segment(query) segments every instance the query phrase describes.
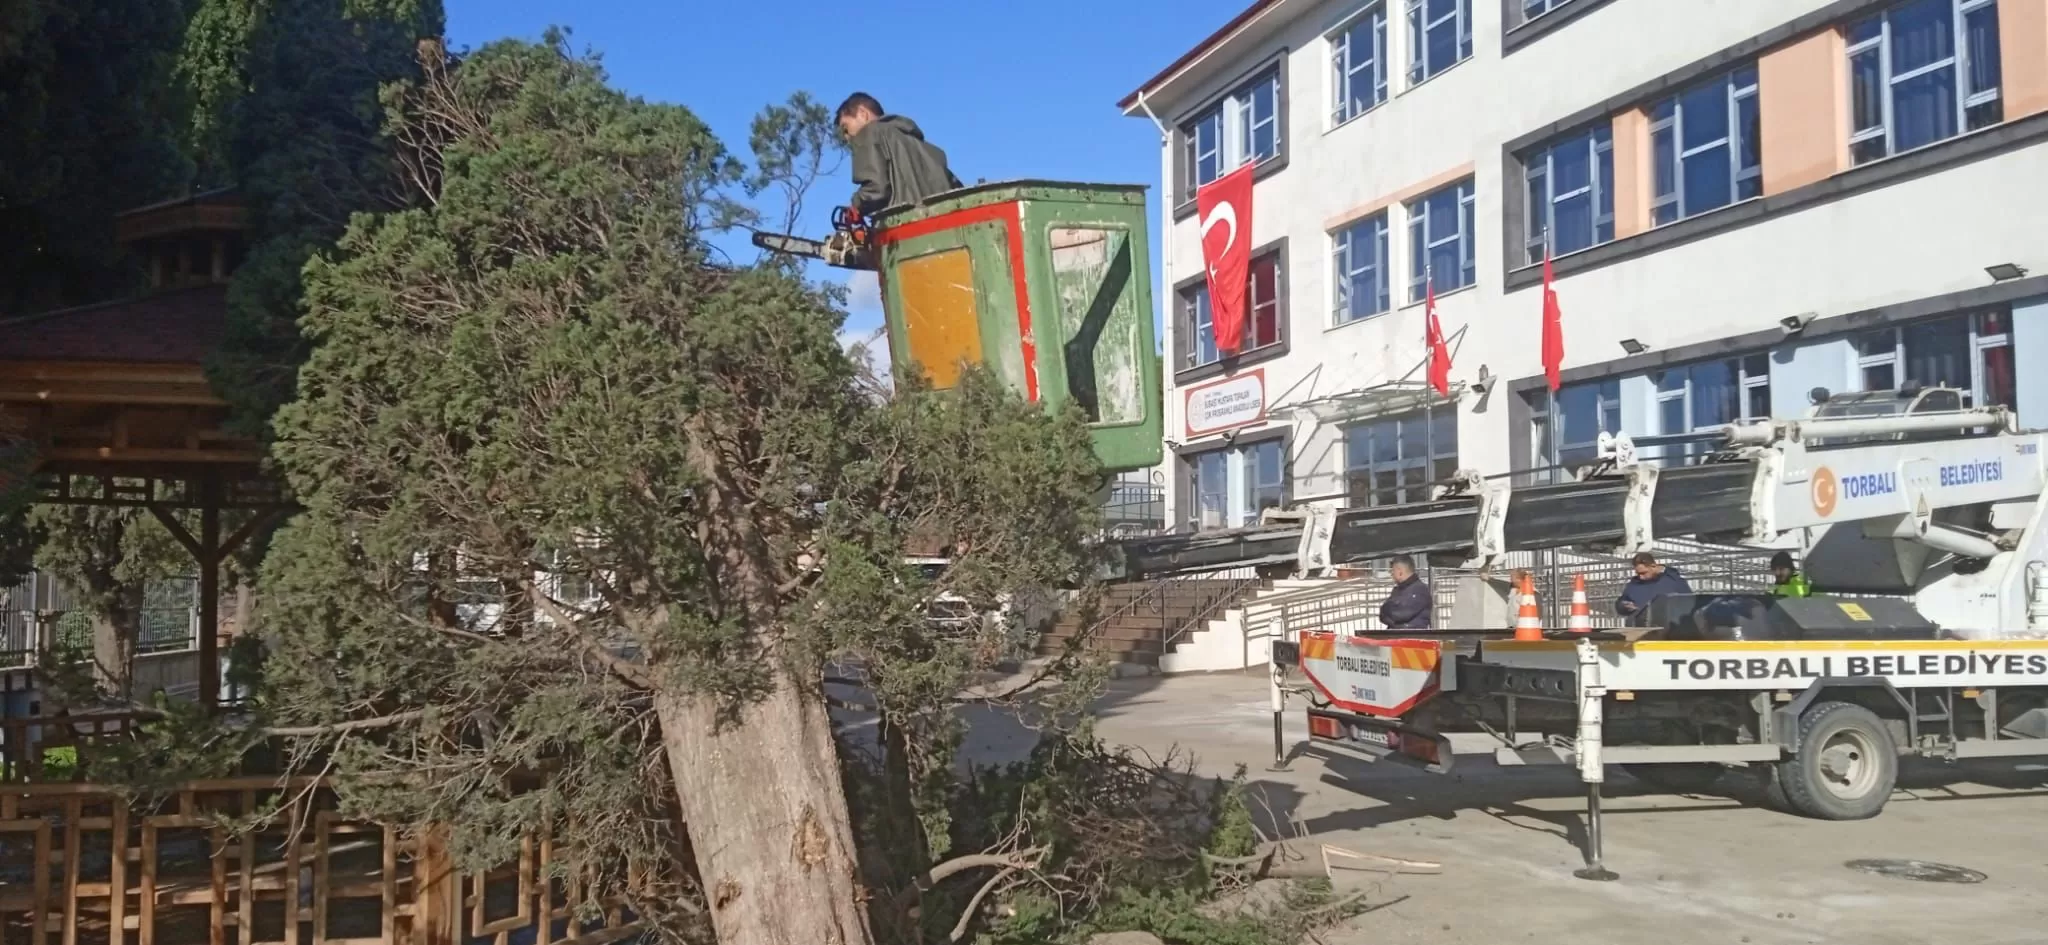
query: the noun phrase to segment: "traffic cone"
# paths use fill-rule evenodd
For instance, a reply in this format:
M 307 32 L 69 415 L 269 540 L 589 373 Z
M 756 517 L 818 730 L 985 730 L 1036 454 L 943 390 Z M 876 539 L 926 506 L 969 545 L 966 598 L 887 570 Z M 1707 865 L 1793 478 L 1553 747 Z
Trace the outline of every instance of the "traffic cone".
M 1590 633 L 1592 629 L 1588 599 L 1586 595 L 1584 576 L 1575 574 L 1575 582 L 1567 628 L 1569 632 L 1576 634 Z
M 1522 580 L 1520 589 L 1521 597 L 1517 620 L 1514 632 L 1514 639 L 1521 641 L 1542 640 L 1544 631 L 1535 592 L 1533 577 L 1525 575 Z

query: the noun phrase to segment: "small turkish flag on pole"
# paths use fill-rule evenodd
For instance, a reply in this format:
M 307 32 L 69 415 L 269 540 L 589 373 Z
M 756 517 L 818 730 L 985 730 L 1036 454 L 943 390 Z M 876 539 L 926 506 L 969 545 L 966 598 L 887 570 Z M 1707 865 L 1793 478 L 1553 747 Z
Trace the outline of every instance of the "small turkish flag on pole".
M 1248 163 L 1198 189 L 1197 198 L 1200 237 L 1207 273 L 1214 336 L 1218 352 L 1226 356 L 1236 354 L 1242 346 L 1248 297 L 1254 163 Z
M 1426 275 L 1426 342 L 1429 349 L 1428 384 L 1441 396 L 1449 397 L 1449 377 L 1452 361 L 1437 314 L 1433 288 L 1433 275 Z
M 1561 321 L 1561 311 L 1554 285 L 1554 274 L 1550 255 L 1546 245 L 1543 267 L 1543 313 L 1542 360 L 1549 389 L 1554 394 L 1559 390 L 1561 365 L 1564 358 L 1564 342 Z

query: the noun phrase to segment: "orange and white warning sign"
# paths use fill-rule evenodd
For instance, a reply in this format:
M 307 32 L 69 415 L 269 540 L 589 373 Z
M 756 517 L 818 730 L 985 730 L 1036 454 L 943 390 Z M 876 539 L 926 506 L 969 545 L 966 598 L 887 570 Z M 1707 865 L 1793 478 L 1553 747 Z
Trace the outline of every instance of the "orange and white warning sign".
M 1398 717 L 1438 691 L 1441 643 L 1430 640 L 1400 639 L 1385 640 L 1312 632 L 1302 634 L 1298 645 L 1303 675 L 1334 705 L 1347 711 L 1383 717 Z

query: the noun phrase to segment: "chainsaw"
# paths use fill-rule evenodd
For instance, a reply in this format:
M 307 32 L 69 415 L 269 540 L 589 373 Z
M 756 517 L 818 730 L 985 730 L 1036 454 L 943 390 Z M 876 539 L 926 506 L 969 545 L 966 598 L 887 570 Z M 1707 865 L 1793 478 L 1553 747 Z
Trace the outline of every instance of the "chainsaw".
M 757 247 L 769 251 L 822 260 L 833 267 L 860 270 L 873 270 L 877 269 L 874 245 L 874 229 L 853 207 L 836 207 L 833 216 L 834 235 L 822 241 L 788 234 L 753 232 L 752 243 Z

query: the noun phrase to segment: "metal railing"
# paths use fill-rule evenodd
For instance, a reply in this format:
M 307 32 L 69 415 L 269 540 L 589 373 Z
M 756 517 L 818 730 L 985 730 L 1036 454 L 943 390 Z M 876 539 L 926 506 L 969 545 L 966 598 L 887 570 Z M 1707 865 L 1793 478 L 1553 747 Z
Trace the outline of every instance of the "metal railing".
M 1370 572 L 1317 585 L 1260 597 L 1244 605 L 1247 638 L 1273 635 L 1280 631 L 1291 635 L 1304 630 L 1356 634 L 1380 631 L 1379 609 L 1394 584 L 1384 573 Z M 1576 576 L 1585 576 L 1593 625 L 1597 628 L 1621 627 L 1625 620 L 1613 612 L 1612 603 L 1633 576 L 1632 557 L 1563 549 L 1511 553 L 1488 573 L 1503 579 L 1522 569 L 1534 577 L 1546 626 L 1564 627 Z M 1659 541 L 1653 552 L 1661 562 L 1678 570 L 1697 592 L 1758 593 L 1769 591 L 1769 551 L 1689 541 Z M 1433 591 L 1433 627 L 1450 628 L 1456 610 L 1461 578 L 1481 573 L 1474 568 L 1430 567 L 1421 572 Z
M 15 586 L 0 588 L 0 669 L 30 667 L 52 649 L 91 651 L 93 644 L 93 617 L 70 589 L 47 574 L 32 574 Z M 137 656 L 184 652 L 196 649 L 199 630 L 197 578 L 184 577 L 151 582 L 145 589 L 136 648 Z
M 1194 614 L 1179 621 L 1177 626 L 1163 636 L 1162 652 L 1169 651 L 1183 636 L 1204 625 L 1218 614 L 1238 605 L 1245 592 L 1262 583 L 1263 579 L 1253 568 L 1239 568 L 1224 572 L 1213 572 L 1203 577 L 1210 581 L 1227 581 L 1227 585 L 1199 606 Z

